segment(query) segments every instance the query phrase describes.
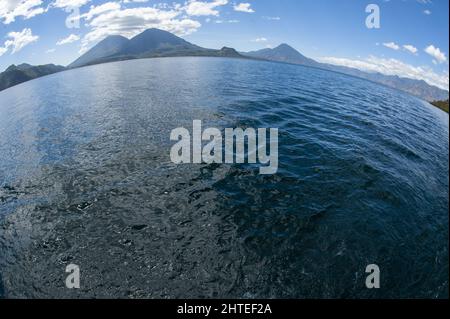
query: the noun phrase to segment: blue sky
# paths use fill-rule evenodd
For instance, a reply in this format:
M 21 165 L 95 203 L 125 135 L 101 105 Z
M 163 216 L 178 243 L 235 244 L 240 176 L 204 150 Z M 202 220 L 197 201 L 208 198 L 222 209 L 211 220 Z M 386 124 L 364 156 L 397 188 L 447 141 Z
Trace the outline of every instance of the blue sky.
M 366 71 L 377 72 L 424 80 L 431 84 L 448 90 L 449 0 L 222 0 L 184 0 L 180 1 L 138 0 L 109 1 L 105 0 L 0 0 L 0 71 L 10 65 L 22 63 L 41 64 L 52 63 L 66 65 L 109 34 L 118 34 L 131 37 L 147 28 L 156 27 L 172 32 L 196 44 L 210 48 L 233 47 L 240 51 L 245 51 L 277 46 L 281 43 L 288 43 L 305 55 L 323 62 L 355 67 Z M 366 7 L 370 4 L 377 4 L 380 9 L 380 28 L 366 28 Z

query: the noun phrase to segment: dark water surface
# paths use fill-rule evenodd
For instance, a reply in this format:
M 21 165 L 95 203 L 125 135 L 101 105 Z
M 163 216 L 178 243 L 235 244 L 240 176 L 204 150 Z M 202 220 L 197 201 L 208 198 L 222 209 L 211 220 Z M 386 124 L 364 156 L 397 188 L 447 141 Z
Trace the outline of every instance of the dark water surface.
M 68 71 L 28 82 L 0 93 L 0 292 L 5 297 L 123 297 L 139 298 L 208 297 L 266 298 L 343 297 L 349 298 L 396 297 L 448 297 L 448 194 L 449 180 L 448 157 L 449 128 L 447 115 L 418 99 L 369 82 L 338 74 L 304 67 L 241 60 L 206 58 L 166 58 L 112 63 Z M 280 167 L 277 175 L 259 176 L 258 168 L 245 165 L 173 165 L 169 159 L 171 129 L 182 126 L 191 127 L 193 119 L 202 119 L 205 126 L 226 127 L 278 127 L 280 136 Z M 81 290 L 65 289 L 65 267 L 72 262 L 81 267 Z M 365 267 L 373 262 L 381 267 L 381 290 L 365 289 Z

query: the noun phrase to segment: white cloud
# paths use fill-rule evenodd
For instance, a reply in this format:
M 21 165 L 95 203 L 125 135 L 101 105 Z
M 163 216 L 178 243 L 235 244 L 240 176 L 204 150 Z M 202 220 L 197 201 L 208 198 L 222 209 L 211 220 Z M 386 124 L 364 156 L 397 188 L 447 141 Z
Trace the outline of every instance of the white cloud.
M 429 45 L 424 51 L 435 59 L 434 61 L 439 63 L 443 63 L 447 61 L 447 57 L 446 57 L 445 53 L 441 52 L 441 50 L 433 45 Z M 435 64 L 437 64 L 436 62 Z
M 179 9 L 161 9 L 153 7 L 126 8 L 117 8 L 105 11 L 99 10 L 90 10 L 91 15 L 85 16 L 84 19 L 90 18 L 86 26 L 91 30 L 82 38 L 82 47 L 79 53 L 84 53 L 92 44 L 100 41 L 110 35 L 121 35 L 130 38 L 149 28 L 157 28 L 182 36 L 190 34 L 196 31 L 202 25 L 197 21 L 193 20 L 183 16 L 183 11 Z
M 8 49 L 4 47 L 0 47 L 0 57 L 5 53 L 6 53 Z
M 216 20 L 214 21 L 216 24 L 231 23 L 238 23 L 241 21 L 237 20 Z
M 263 19 L 267 20 L 276 21 L 280 21 L 281 19 L 280 17 L 276 16 L 270 17 L 272 16 L 263 16 Z
M 423 11 L 425 13 L 423 14 L 430 15 L 433 13 L 429 10 L 427 9 Z
M 79 36 L 74 34 L 70 34 L 69 36 L 63 39 L 59 40 L 56 44 L 56 45 L 61 46 L 59 45 L 69 44 L 77 41 L 81 39 L 80 38 Z
M 56 50 L 57 49 L 49 49 L 45 52 L 48 54 L 54 53 Z
M 92 0 L 55 0 L 52 4 L 52 6 L 59 8 L 66 8 L 77 7 L 81 7 L 85 5 Z
M 448 72 L 438 74 L 428 67 L 424 66 L 416 67 L 405 63 L 395 59 L 388 59 L 371 56 L 369 58 L 356 60 L 343 58 L 325 57 L 318 59 L 321 62 L 353 68 L 368 72 L 376 72 L 387 75 L 391 75 L 419 80 L 423 80 L 429 84 L 448 91 L 449 89 L 449 76 Z
M 268 39 L 264 37 L 261 37 L 257 38 L 251 41 L 254 42 L 258 42 L 256 43 L 263 42 L 267 42 L 268 40 Z
M 395 50 L 399 50 L 400 48 L 400 46 L 393 42 L 389 42 L 387 43 L 383 43 L 383 47 L 384 46 L 391 49 Z
M 7 35 L 8 40 L 5 41 L 3 47 L 0 47 L 0 55 L 2 55 L 11 49 L 11 54 L 18 52 L 26 46 L 31 43 L 38 41 L 39 37 L 33 35 L 31 29 L 26 28 L 19 32 L 9 32 Z
M 45 12 L 45 9 L 41 5 L 43 4 L 42 0 L 0 0 L 0 20 L 5 24 L 9 24 L 15 21 L 16 17 L 23 17 L 24 19 L 28 19 Z
M 184 9 L 188 15 L 193 16 L 218 16 L 219 14 L 219 10 L 218 12 L 217 7 L 223 6 L 227 4 L 229 0 L 215 0 L 211 2 L 199 1 L 191 0 L 185 5 Z
M 412 45 L 403 45 L 403 48 L 413 54 L 416 54 L 418 51 L 418 49 Z
M 249 3 L 239 3 L 234 5 L 234 10 L 236 11 L 250 13 L 254 13 L 255 11 L 251 8 L 251 4 Z
M 91 20 L 94 17 L 103 13 L 110 11 L 117 10 L 121 8 L 121 5 L 117 2 L 106 2 L 106 3 L 96 6 L 90 6 L 90 10 L 86 13 L 77 18 L 83 18 L 87 20 Z
M 150 0 L 126 0 L 122 1 L 126 4 L 129 3 L 145 3 L 149 1 Z

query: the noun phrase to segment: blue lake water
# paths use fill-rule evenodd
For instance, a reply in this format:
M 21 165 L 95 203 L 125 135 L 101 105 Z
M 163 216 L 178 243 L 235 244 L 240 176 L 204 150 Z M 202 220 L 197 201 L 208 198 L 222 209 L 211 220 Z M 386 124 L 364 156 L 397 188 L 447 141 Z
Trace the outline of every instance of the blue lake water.
M 282 64 L 219 58 L 162 58 L 119 62 L 72 70 L 34 80 L 0 92 L 0 296 L 7 297 L 240 298 L 385 298 L 448 298 L 448 256 L 449 124 L 447 114 L 416 98 L 367 81 L 317 69 Z M 191 127 L 194 119 L 202 119 L 204 126 L 270 128 L 279 128 L 279 169 L 276 175 L 258 175 L 258 167 L 246 165 L 175 165 L 170 162 L 170 130 L 182 126 Z M 71 262 L 81 267 L 81 290 L 65 289 L 65 266 Z M 365 266 L 376 263 L 381 269 L 381 289 L 370 290 L 365 287 Z

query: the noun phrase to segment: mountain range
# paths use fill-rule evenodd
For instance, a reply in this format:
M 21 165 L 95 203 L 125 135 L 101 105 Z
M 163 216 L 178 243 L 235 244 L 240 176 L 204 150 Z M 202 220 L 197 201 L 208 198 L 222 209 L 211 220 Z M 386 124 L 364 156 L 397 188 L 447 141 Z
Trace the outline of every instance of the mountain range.
M 4 72 L 0 73 L 0 91 L 13 86 L 36 78 L 55 73 L 65 70 L 64 66 L 60 66 L 52 64 L 33 66 L 25 63 L 18 65 L 12 65 L 7 68 Z
M 117 35 L 108 36 L 69 65 L 67 68 L 74 68 L 103 63 L 133 59 L 159 57 L 194 56 L 224 57 L 261 60 L 286 63 L 318 68 L 346 74 L 369 80 L 390 87 L 403 91 L 428 101 L 448 100 L 449 92 L 428 84 L 425 81 L 386 75 L 379 73 L 371 73 L 352 68 L 321 63 L 305 56 L 287 44 L 282 44 L 275 48 L 270 48 L 249 52 L 238 52 L 232 48 L 224 47 L 218 50 L 203 48 L 187 41 L 169 32 L 153 28 L 145 31 L 130 39 Z M 18 66 L 13 65 L 0 75 L 0 90 L 21 83 L 30 79 L 64 70 L 64 67 L 52 65 L 38 66 L 34 67 L 26 64 Z
M 286 63 L 317 67 L 321 64 L 311 59 L 306 57 L 296 50 L 287 44 L 282 44 L 275 48 L 268 48 L 257 51 L 245 52 L 240 53 L 243 55 L 254 58 L 266 60 Z
M 449 97 L 449 92 L 428 84 L 425 81 L 386 75 L 379 73 L 372 73 L 366 72 L 353 68 L 322 63 L 313 60 L 304 56 L 293 48 L 286 44 L 282 44 L 274 49 L 265 49 L 241 54 L 255 58 L 272 61 L 301 65 L 329 70 L 361 78 L 403 91 L 428 101 L 434 101 L 447 100 Z
M 193 56 L 228 57 L 245 58 L 231 48 L 224 47 L 220 50 L 206 49 L 193 44 L 166 31 L 152 28 L 145 31 L 130 39 L 120 36 L 110 36 L 106 38 L 91 49 L 68 66 L 70 68 L 78 67 L 108 62 L 134 59 L 158 57 Z

